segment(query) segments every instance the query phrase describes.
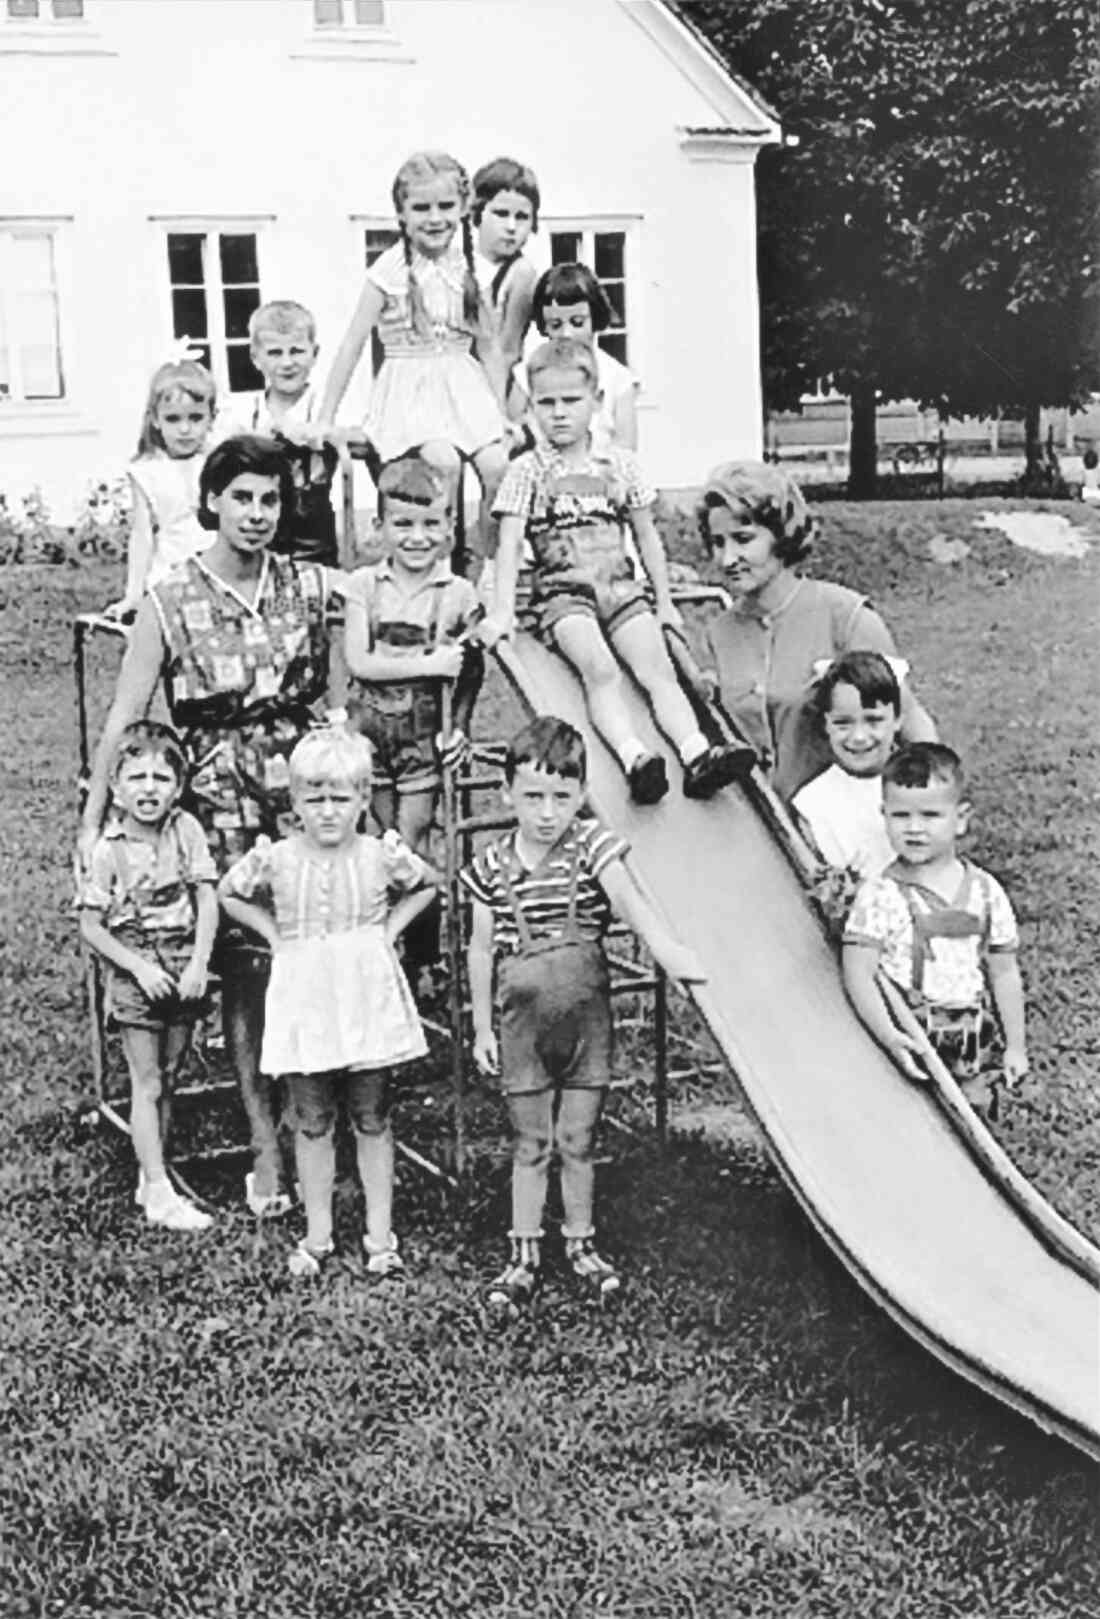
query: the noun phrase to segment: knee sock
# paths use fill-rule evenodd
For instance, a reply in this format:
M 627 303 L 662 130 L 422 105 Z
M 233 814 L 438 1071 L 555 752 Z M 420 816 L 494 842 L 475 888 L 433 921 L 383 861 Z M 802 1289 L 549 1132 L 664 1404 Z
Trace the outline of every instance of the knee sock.
M 683 765 L 689 765 L 708 751 L 710 745 L 702 730 L 697 730 L 688 735 L 680 745 L 678 750 L 680 759 Z

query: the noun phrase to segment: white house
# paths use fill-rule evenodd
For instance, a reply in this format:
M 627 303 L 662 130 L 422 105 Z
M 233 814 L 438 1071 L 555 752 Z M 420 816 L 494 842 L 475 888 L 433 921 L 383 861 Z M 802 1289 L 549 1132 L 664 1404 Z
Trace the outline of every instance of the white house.
M 640 445 L 649 474 L 664 486 L 690 485 L 713 460 L 761 450 L 753 166 L 758 149 L 781 138 L 774 113 L 726 70 L 702 40 L 661 0 L 0 0 L 0 491 L 40 485 L 56 508 L 132 455 L 149 375 L 180 334 L 204 340 L 220 390 L 254 387 L 245 334 L 250 310 L 269 297 L 296 297 L 317 313 L 322 373 L 351 313 L 366 257 L 392 238 L 391 179 L 405 157 L 421 147 L 449 149 L 470 169 L 503 152 L 533 165 L 545 200 L 533 259 L 583 257 L 604 281 L 622 318 L 605 340 L 642 378 Z

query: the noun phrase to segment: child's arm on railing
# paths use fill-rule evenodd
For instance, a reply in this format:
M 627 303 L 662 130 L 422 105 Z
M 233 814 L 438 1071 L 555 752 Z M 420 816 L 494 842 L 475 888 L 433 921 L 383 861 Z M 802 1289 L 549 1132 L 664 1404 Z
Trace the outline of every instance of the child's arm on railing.
M 127 543 L 126 582 L 123 597 L 104 608 L 104 617 L 121 618 L 136 610 L 143 596 L 152 558 L 155 533 L 154 519 L 147 495 L 136 479 L 131 476 L 132 504 L 131 528 Z
M 492 602 L 488 616 L 481 623 L 479 638 L 490 648 L 496 640 L 510 636 L 514 626 L 516 590 L 526 526 L 523 516 L 507 515 L 501 518 Z
M 891 1017 L 879 989 L 876 978 L 882 951 L 874 944 L 845 942 L 842 951 L 842 970 L 845 989 L 858 1015 L 871 1034 L 911 1079 L 924 1082 L 928 1077 L 916 1060 L 914 1053 L 920 1050 L 918 1042 L 898 1029 Z
M 324 424 L 332 423 L 361 357 L 367 339 L 377 323 L 384 305 L 385 295 L 377 284 L 368 279 L 365 283 L 347 331 L 338 348 L 327 380 L 319 412 L 320 421 Z
M 615 913 L 644 943 L 660 967 L 673 979 L 686 983 L 705 983 L 706 975 L 695 954 L 672 935 L 638 887 L 622 861 L 615 859 L 602 869 L 598 879 Z
M 629 510 L 628 518 L 637 546 L 639 555 L 654 591 L 657 617 L 663 623 L 679 629 L 682 625 L 682 616 L 672 600 L 665 550 L 656 528 L 650 508 L 642 507 Z

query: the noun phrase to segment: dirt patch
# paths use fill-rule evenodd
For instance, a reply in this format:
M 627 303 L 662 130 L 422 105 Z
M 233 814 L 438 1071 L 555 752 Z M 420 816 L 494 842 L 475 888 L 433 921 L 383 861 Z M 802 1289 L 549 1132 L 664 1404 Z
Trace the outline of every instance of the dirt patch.
M 1066 557 L 1079 559 L 1089 554 L 1090 542 L 1083 530 L 1061 514 L 1034 512 L 984 511 L 974 522 L 973 527 L 997 530 L 1005 534 L 1012 543 L 1037 554 L 1050 557 Z

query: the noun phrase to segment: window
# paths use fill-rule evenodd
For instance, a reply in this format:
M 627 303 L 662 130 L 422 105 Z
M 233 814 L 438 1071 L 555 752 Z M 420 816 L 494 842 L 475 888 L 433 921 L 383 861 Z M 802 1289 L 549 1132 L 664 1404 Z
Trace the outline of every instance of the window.
M 343 27 L 349 24 L 356 27 L 378 28 L 385 26 L 385 9 L 384 0 L 313 0 L 313 19 L 315 27 L 326 29 Z
M 607 330 L 597 335 L 599 346 L 624 365 L 628 362 L 627 291 L 627 234 L 624 230 L 580 229 L 557 229 L 550 232 L 551 263 L 555 264 L 577 262 L 586 264 L 594 273 L 608 299 L 613 314 Z
M 261 302 L 256 232 L 178 231 L 167 232 L 167 251 L 173 336 L 192 339 L 200 359 L 211 371 L 220 390 L 236 393 L 262 388 L 264 381 L 251 361 L 247 322 Z
M 364 255 L 365 265 L 368 269 L 380 255 L 400 239 L 400 232 L 392 226 L 370 226 L 364 229 Z M 377 377 L 384 359 L 384 352 L 377 328 L 372 333 L 371 341 L 372 363 L 372 374 Z
M 60 347 L 55 245 L 55 232 L 44 226 L 0 225 L 0 404 L 59 400 L 65 396 Z
M 66 21 L 81 20 L 84 16 L 84 0 L 6 0 L 6 13 L 8 18 L 14 21 L 36 21 L 45 20 Z

